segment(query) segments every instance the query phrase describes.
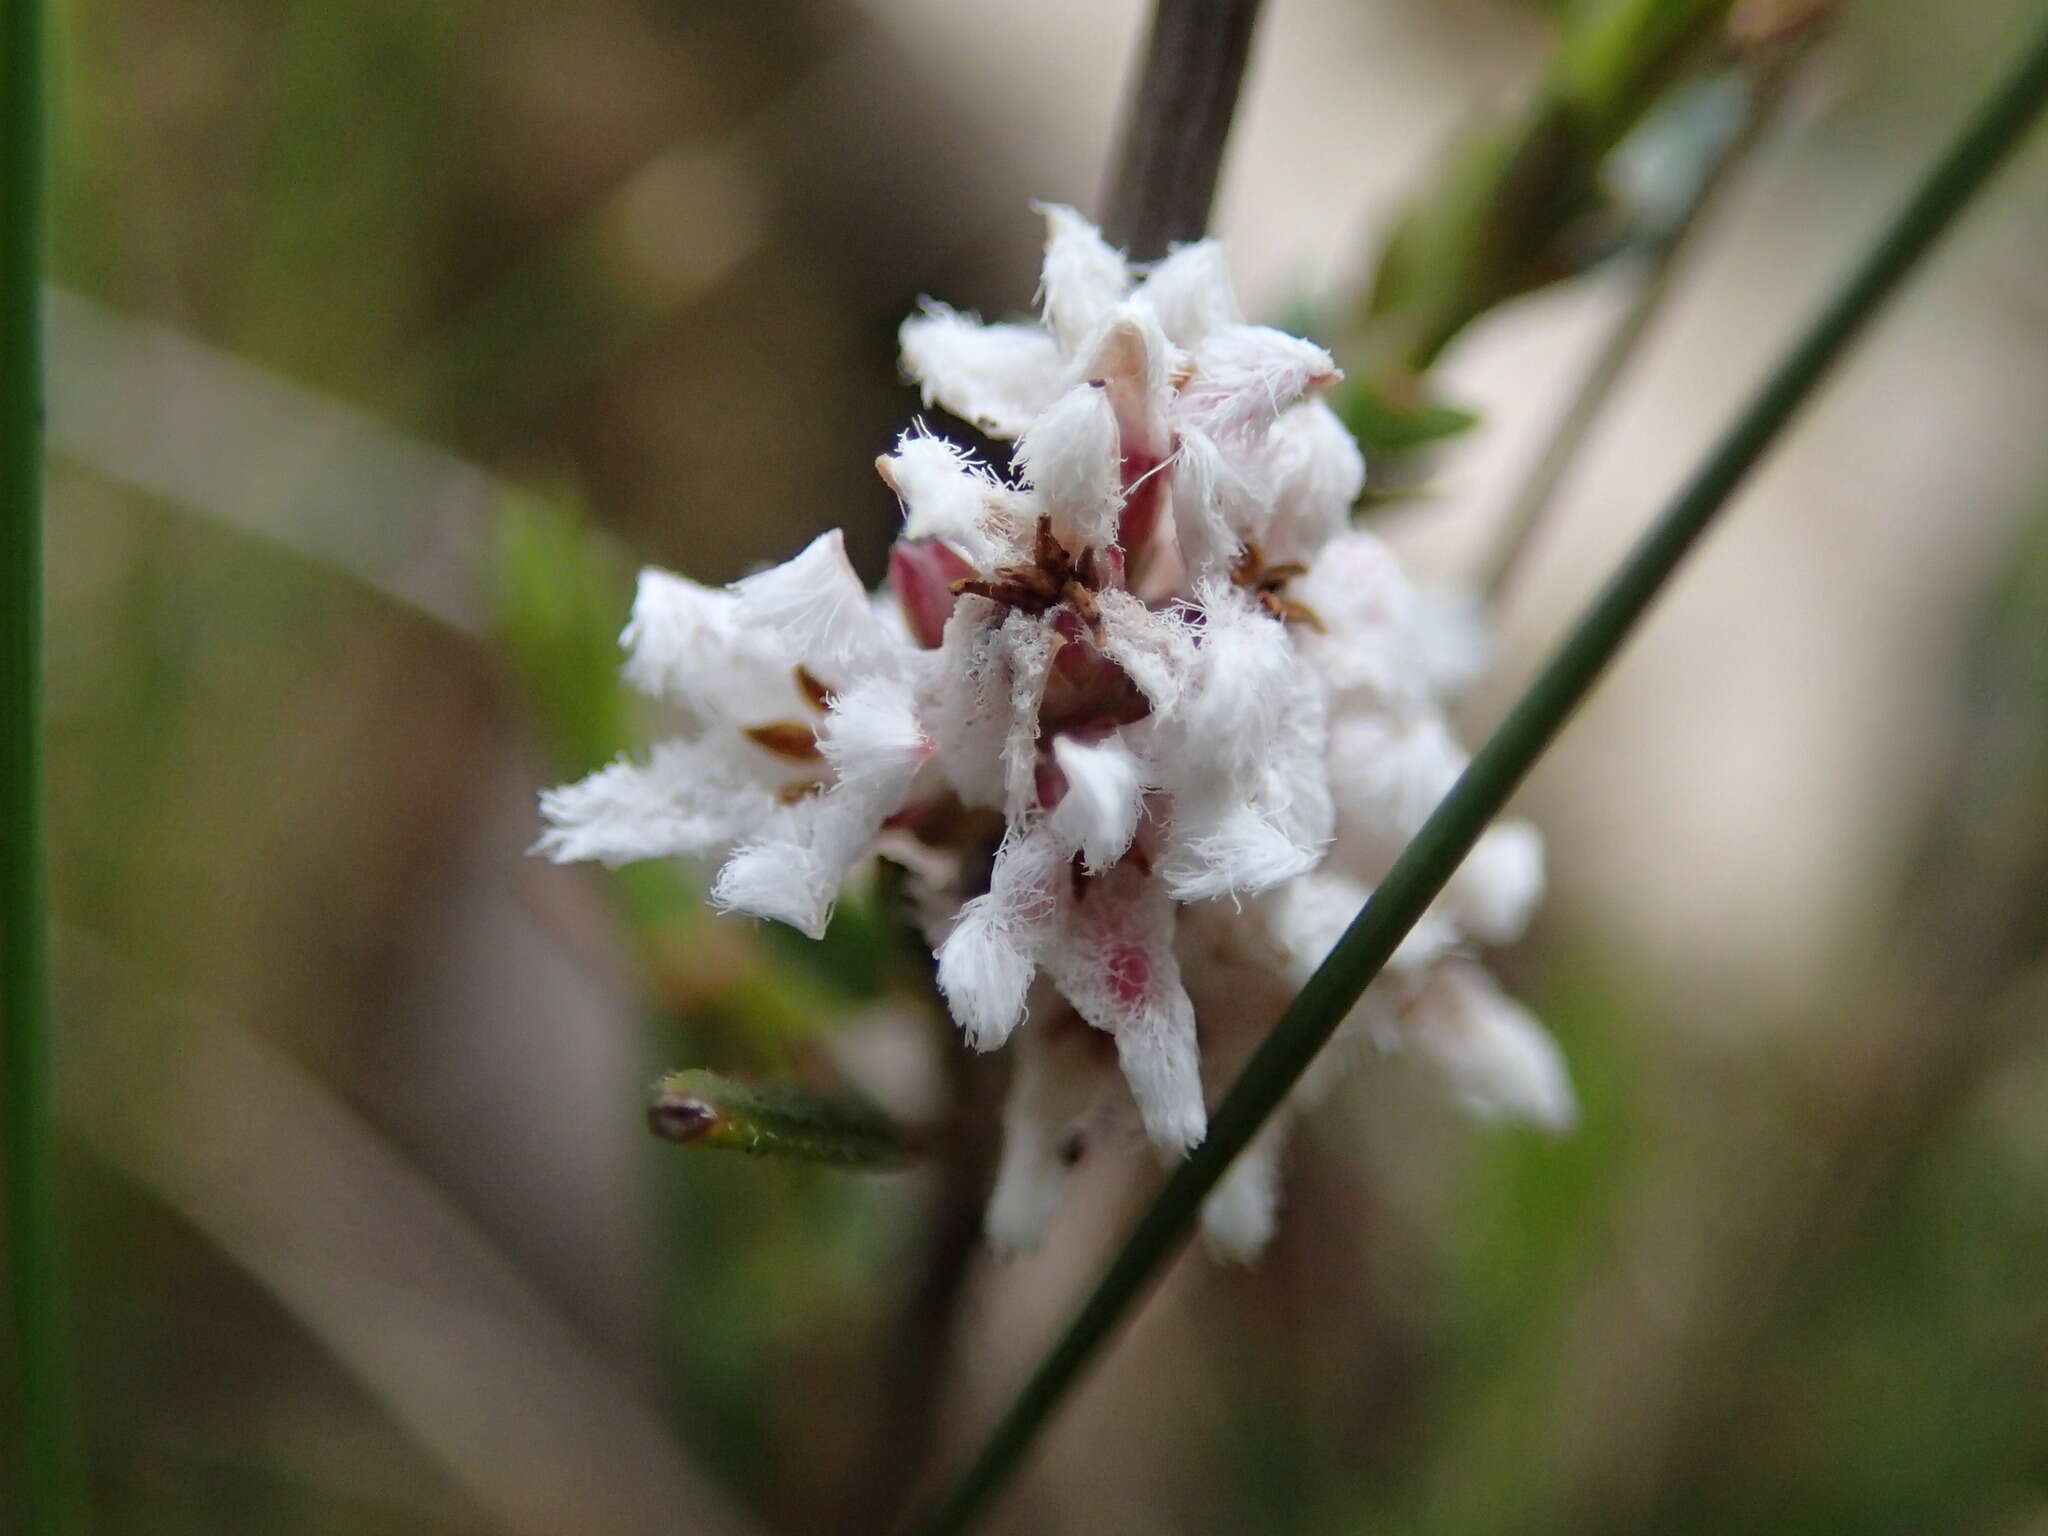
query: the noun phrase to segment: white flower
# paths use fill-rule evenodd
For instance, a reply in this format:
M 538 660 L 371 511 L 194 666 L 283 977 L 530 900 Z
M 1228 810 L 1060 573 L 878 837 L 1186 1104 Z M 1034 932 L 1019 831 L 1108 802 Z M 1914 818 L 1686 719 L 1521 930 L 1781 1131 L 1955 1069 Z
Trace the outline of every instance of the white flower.
M 1137 273 L 1072 209 L 1048 207 L 1041 324 L 987 324 L 930 301 L 901 327 L 902 362 L 926 400 L 1016 446 L 1004 473 L 919 423 L 876 462 L 904 509 L 884 597 L 865 593 L 836 534 L 722 591 L 649 570 L 624 635 L 627 681 L 674 709 L 676 737 L 544 797 L 542 851 L 559 860 L 679 856 L 717 861 L 713 902 L 822 934 L 838 889 L 878 846 L 905 869 L 947 1006 L 974 1049 L 1020 1038 L 988 1233 L 1001 1248 L 1028 1247 L 1051 1217 L 1065 1165 L 1121 1114 L 1171 1157 L 1206 1133 L 1205 1087 L 1220 1089 L 1466 764 L 1441 701 L 1483 654 L 1483 631 L 1418 598 L 1385 545 L 1348 525 L 1365 469 L 1349 433 L 1313 392 L 1339 377 L 1326 351 L 1242 319 L 1217 245 L 1200 241 Z M 1526 824 L 1490 830 L 1339 1033 L 1354 1049 L 1326 1054 L 1210 1197 L 1203 1219 L 1213 1250 L 1249 1259 L 1274 1231 L 1287 1126 L 1366 1047 L 1424 1051 L 1476 1112 L 1560 1127 L 1571 1119 L 1570 1089 L 1554 1045 L 1470 958 L 1474 946 L 1519 936 L 1543 885 L 1541 842 Z

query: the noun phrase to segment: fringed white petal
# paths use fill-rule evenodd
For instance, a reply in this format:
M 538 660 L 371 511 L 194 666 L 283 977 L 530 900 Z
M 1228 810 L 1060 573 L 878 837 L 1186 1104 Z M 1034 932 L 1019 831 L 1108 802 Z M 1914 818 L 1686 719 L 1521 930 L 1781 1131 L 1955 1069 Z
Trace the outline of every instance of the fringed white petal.
M 1036 326 L 980 323 L 977 319 L 927 299 L 920 313 L 906 320 L 899 331 L 902 367 L 921 387 L 925 406 L 937 405 L 995 438 L 1015 438 L 1060 393 L 1069 371 L 1051 334 Z
M 1104 653 L 1126 673 L 1151 704 L 1155 717 L 1174 714 L 1198 656 L 1194 627 L 1181 609 L 1151 609 L 1129 591 L 1106 590 L 1097 594 Z
M 1115 416 L 1122 454 L 1133 463 L 1163 459 L 1169 447 L 1167 408 L 1170 398 L 1168 378 L 1181 356 L 1167 339 L 1151 306 L 1133 301 L 1116 308 L 1081 365 L 1081 378 L 1102 383 Z
M 1002 632 L 1010 691 L 1008 728 L 1003 748 L 1004 809 L 1012 826 L 1028 814 L 1037 801 L 1037 741 L 1040 731 L 1039 714 L 1055 649 L 1055 637 L 1050 621 L 1014 609 L 1005 621 Z
M 1492 665 L 1495 638 L 1492 620 L 1484 601 L 1474 592 L 1448 588 L 1427 588 L 1418 590 L 1413 626 L 1413 652 L 1424 686 L 1439 700 L 1453 700 L 1467 693 Z
M 1298 632 L 1297 643 L 1339 696 L 1356 695 L 1355 703 L 1364 709 L 1411 715 L 1427 707 L 1431 691 L 1417 659 L 1415 641 L 1419 599 L 1391 550 L 1374 534 L 1355 530 L 1342 533 L 1322 547 L 1307 574 L 1293 581 L 1286 595 L 1310 608 L 1323 628 Z
M 1201 1228 L 1205 1247 L 1212 1257 L 1225 1263 L 1248 1264 L 1258 1258 L 1269 1245 L 1275 1233 L 1281 1200 L 1280 1158 L 1289 1129 L 1284 1110 L 1275 1116 L 1234 1160 L 1204 1202 L 1201 1213 Z
M 1523 1121 L 1554 1132 L 1568 1131 L 1577 1119 L 1577 1106 L 1564 1061 L 1556 1043 L 1530 1012 L 1500 991 L 1488 973 L 1476 964 L 1454 961 L 1437 968 L 1408 1011 L 1409 1027 L 1417 1043 L 1444 1072 L 1464 1106 L 1482 1119 Z
M 1084 549 L 1108 547 L 1116 542 L 1118 513 L 1122 503 L 1118 424 L 1104 388 L 1084 383 L 1066 392 L 1024 432 L 1018 443 L 1016 464 L 1037 494 L 1038 508 L 1050 518 L 1054 535 L 1069 552 L 1078 556 Z
M 995 857 L 989 890 L 965 904 L 953 929 L 937 950 L 938 984 L 953 1017 L 974 1049 L 987 1050 L 1001 1046 L 1022 1020 L 1039 955 L 1057 919 L 1056 879 L 1066 862 L 1049 830 L 1041 823 L 1019 830 L 1014 824 Z
M 1329 783 L 1344 820 L 1345 837 L 1390 859 L 1413 836 L 1462 773 L 1468 759 L 1439 717 L 1429 716 L 1406 722 L 1379 715 L 1342 716 L 1331 726 Z M 1369 876 L 1376 880 L 1382 871 L 1373 868 Z
M 1181 348 L 1193 349 L 1213 331 L 1241 320 L 1222 247 L 1215 240 L 1203 240 L 1178 247 L 1167 258 L 1153 266 L 1133 297 L 1153 308 L 1167 337 Z
M 931 538 L 945 540 L 975 565 L 987 571 L 1014 555 L 1017 547 L 1017 520 L 1008 508 L 1015 495 L 959 445 L 925 432 L 915 430 L 903 433 L 893 451 L 876 460 L 876 470 L 900 499 L 905 515 L 900 537 L 913 540 Z
M 1039 206 L 1047 221 L 1048 233 L 1041 278 L 1042 308 L 1046 323 L 1065 355 L 1074 356 L 1094 336 L 1129 291 L 1130 275 L 1123 256 L 1105 242 L 1096 228 L 1069 206 L 1049 204 Z
M 1351 508 L 1365 485 L 1365 462 L 1355 440 L 1326 402 L 1312 398 L 1283 411 L 1266 437 L 1264 459 L 1271 512 L 1261 546 L 1270 562 L 1298 561 L 1312 564 L 1326 544 L 1347 531 Z
M 1545 879 L 1542 835 L 1527 821 L 1511 821 L 1496 825 L 1483 834 L 1445 889 L 1440 903 L 1467 933 L 1484 944 L 1510 944 L 1521 937 L 1543 892 Z
M 1003 1111 L 1001 1152 L 983 1224 L 989 1241 L 999 1252 L 1013 1254 L 1031 1250 L 1040 1243 L 1057 1207 L 1071 1149 L 1079 1150 L 1086 1120 L 1102 1095 L 1106 1075 L 1085 1029 L 1069 1017 L 1029 1029 L 1016 1041 L 1013 1073 Z
M 1164 1151 L 1180 1152 L 1200 1141 L 1206 1130 L 1195 1019 L 1173 948 L 1175 911 L 1162 885 L 1125 862 L 1102 878 L 1086 881 L 1067 903 L 1059 942 L 1048 947 L 1040 959 L 1060 991 L 1087 1022 L 1115 1037 L 1119 1060 L 1149 1138 Z
M 706 672 L 718 672 L 717 659 L 731 646 L 733 596 L 652 566 L 640 571 L 631 617 L 619 639 L 627 654 L 621 673 L 628 685 L 652 697 L 672 696 L 690 699 L 701 692 Z
M 784 809 L 767 831 L 738 846 L 721 868 L 709 894 L 716 908 L 782 922 L 816 940 L 824 936 L 842 872 L 829 868 L 813 842 L 814 801 L 803 806 Z
M 1052 758 L 1066 781 L 1064 794 L 1049 815 L 1050 827 L 1065 847 L 1079 851 L 1089 874 L 1099 874 L 1120 859 L 1131 844 L 1143 805 L 1142 768 L 1128 747 L 1115 736 L 1093 745 L 1064 734 L 1052 739 Z
M 1171 513 L 1176 541 L 1187 570 L 1195 575 L 1228 573 L 1242 556 L 1247 538 L 1258 538 L 1266 505 L 1244 473 L 1245 469 L 1213 437 L 1191 428 L 1180 435 L 1171 470 Z
M 1252 894 L 1311 869 L 1330 843 L 1334 821 L 1327 766 L 1328 737 L 1323 690 L 1299 663 L 1285 628 L 1224 581 L 1200 582 L 1196 596 L 1204 620 L 1202 642 L 1175 714 L 1161 723 L 1155 753 L 1161 779 L 1176 794 L 1160 874 L 1179 900 Z
M 742 629 L 771 634 L 793 663 L 801 663 L 817 671 L 858 675 L 867 669 L 893 666 L 901 659 L 900 645 L 875 615 L 867 592 L 846 557 L 842 531 L 835 529 L 818 537 L 793 559 L 736 582 L 730 589 L 737 599 L 733 621 Z
M 840 783 L 858 786 L 893 785 L 905 790 L 919 767 L 930 757 L 933 747 L 924 729 L 911 685 L 901 678 L 880 675 L 867 677 L 836 693 L 818 734 L 820 747 Z
M 540 811 L 549 825 L 535 849 L 557 863 L 593 860 L 612 866 L 659 856 L 708 856 L 747 834 L 773 814 L 775 798 L 744 758 L 735 735 L 732 750 L 722 751 L 699 743 L 674 741 L 657 744 L 645 766 L 621 759 L 575 783 L 542 793 Z
M 1179 397 L 1176 414 L 1182 423 L 1217 437 L 1249 441 L 1261 435 L 1312 386 L 1326 385 L 1341 376 L 1328 352 L 1314 344 L 1268 327 L 1233 325 L 1214 331 L 1193 352 L 1193 374 Z
M 1184 796 L 1177 802 L 1167 852 L 1158 869 L 1159 878 L 1176 901 L 1193 902 L 1262 892 L 1309 872 L 1321 858 L 1321 844 L 1300 840 L 1278 821 L 1226 794 L 1199 800 Z

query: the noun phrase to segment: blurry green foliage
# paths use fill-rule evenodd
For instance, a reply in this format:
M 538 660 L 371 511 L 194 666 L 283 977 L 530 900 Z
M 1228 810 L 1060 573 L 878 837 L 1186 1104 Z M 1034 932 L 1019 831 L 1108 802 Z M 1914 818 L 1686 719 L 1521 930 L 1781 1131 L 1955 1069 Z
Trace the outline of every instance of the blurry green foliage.
M 914 1138 L 871 1101 L 849 1093 L 826 1094 L 789 1082 L 746 1083 L 701 1068 L 667 1074 L 662 1080 L 650 1110 L 650 1124 L 663 1138 L 680 1144 L 858 1168 L 896 1168 L 914 1160 L 922 1151 Z

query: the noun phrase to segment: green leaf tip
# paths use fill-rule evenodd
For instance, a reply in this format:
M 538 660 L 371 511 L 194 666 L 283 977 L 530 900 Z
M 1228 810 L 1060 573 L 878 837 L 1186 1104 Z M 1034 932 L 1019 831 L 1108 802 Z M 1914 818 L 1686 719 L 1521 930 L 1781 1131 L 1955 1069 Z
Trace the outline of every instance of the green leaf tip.
M 923 1139 L 902 1127 L 869 1100 L 844 1094 L 825 1094 L 789 1082 L 741 1083 L 704 1069 L 688 1069 L 664 1076 L 648 1108 L 648 1125 L 655 1135 L 670 1142 L 858 1168 L 887 1169 L 904 1167 L 924 1155 Z

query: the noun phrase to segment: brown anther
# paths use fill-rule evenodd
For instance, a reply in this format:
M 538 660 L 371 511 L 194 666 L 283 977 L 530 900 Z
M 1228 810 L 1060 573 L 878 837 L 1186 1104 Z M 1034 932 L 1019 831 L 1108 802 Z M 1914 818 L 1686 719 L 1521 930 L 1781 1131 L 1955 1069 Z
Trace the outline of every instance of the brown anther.
M 1064 568 L 1067 562 L 1066 552 L 1054 536 L 1048 517 L 1041 517 L 1036 525 L 1034 554 L 1040 568 L 1048 571 Z
M 1259 577 L 1259 586 L 1268 589 L 1277 589 L 1292 580 L 1307 574 L 1308 568 L 1306 564 L 1296 561 L 1265 567 Z
M 1327 632 L 1319 616 L 1308 606 L 1282 597 L 1272 590 L 1261 589 L 1256 596 L 1262 609 L 1284 624 L 1301 624 L 1320 634 Z
M 1100 611 L 1093 592 L 1078 580 L 1070 579 L 1063 586 L 1061 596 L 1074 607 L 1076 613 L 1092 632 L 1098 629 L 1100 622 Z
M 818 760 L 822 756 L 814 730 L 809 725 L 796 721 L 773 721 L 744 728 L 744 734 L 753 742 L 779 757 L 796 762 L 809 762 Z
M 777 789 L 776 798 L 778 803 L 786 806 L 796 804 L 813 795 L 822 792 L 824 786 L 818 780 L 804 779 L 796 779 L 785 783 Z
M 794 669 L 794 680 L 799 691 L 811 707 L 820 712 L 826 712 L 830 707 L 834 698 L 833 692 L 803 665 L 799 663 Z
M 712 1105 L 693 1095 L 664 1092 L 655 1098 L 648 1110 L 649 1127 L 656 1136 L 672 1142 L 685 1144 L 701 1139 L 718 1124 L 718 1113 Z

